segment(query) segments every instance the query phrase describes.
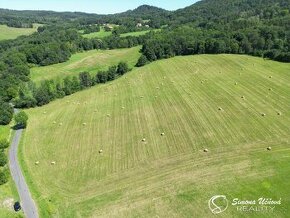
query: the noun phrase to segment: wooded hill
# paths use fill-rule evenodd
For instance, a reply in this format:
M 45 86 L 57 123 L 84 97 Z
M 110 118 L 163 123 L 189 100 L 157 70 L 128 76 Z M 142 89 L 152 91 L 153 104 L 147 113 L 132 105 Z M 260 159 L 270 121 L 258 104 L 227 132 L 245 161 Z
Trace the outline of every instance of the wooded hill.
M 0 18 L 0 23 L 18 27 L 26 27 L 33 23 L 41 23 L 45 25 L 38 28 L 38 32 L 28 36 L 22 36 L 14 40 L 8 40 L 0 42 L 0 97 L 3 101 L 8 102 L 18 97 L 20 84 L 29 82 L 29 67 L 37 65 L 48 65 L 66 61 L 76 52 L 94 49 L 103 49 L 126 48 L 138 45 L 143 45 L 141 58 L 136 66 L 143 66 L 149 62 L 178 55 L 234 53 L 232 54 L 247 54 L 290 63 L 290 0 L 204 0 L 183 9 L 175 11 L 168 11 L 158 8 L 145 5 L 126 12 L 113 15 L 101 15 L 66 12 L 60 13 L 48 11 L 17 11 L 1 9 Z M 116 25 L 111 36 L 101 39 L 84 39 L 79 31 L 93 24 L 100 25 L 109 23 Z M 120 37 L 120 33 L 139 30 L 135 25 L 139 23 L 146 24 L 153 28 L 162 28 L 162 31 L 152 32 L 144 36 L 134 37 Z

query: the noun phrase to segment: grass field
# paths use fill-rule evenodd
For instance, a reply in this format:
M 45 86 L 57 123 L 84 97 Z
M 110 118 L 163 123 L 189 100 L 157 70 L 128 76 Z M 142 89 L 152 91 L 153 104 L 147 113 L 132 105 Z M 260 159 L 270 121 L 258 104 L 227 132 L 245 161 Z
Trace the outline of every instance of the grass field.
M 287 217 L 290 211 L 289 183 L 290 177 L 290 137 L 289 133 L 290 113 L 289 107 L 290 87 L 290 65 L 247 56 L 233 55 L 201 55 L 174 58 L 155 62 L 144 67 L 134 70 L 127 75 L 111 83 L 98 86 L 75 94 L 64 99 L 55 101 L 44 107 L 27 110 L 29 114 L 29 123 L 21 148 L 20 158 L 34 196 L 43 217 L 209 217 L 214 217 L 208 207 L 208 201 L 213 195 L 224 194 L 229 199 L 237 198 L 245 200 L 257 199 L 263 197 L 282 200 L 273 213 L 252 212 L 250 217 Z M 237 211 L 234 206 L 230 206 L 220 217 L 249 217 L 248 213 Z M 267 151 L 268 146 L 272 146 L 272 151 Z M 210 152 L 202 152 L 206 147 Z M 39 165 L 35 166 L 35 161 L 40 161 Z M 50 165 L 53 160 L 56 164 Z
M 25 35 L 29 35 L 35 32 L 40 25 L 41 24 L 34 24 L 34 27 L 32 28 L 17 28 L 9 27 L 5 25 L 0 25 L 0 42 L 1 40 L 14 39 L 18 37 L 18 36 Z
M 88 34 L 84 34 L 83 37 L 88 38 L 103 38 L 111 35 L 113 33 L 111 32 L 107 32 L 102 28 L 100 32 L 96 32 Z M 144 35 L 150 32 L 150 30 L 146 30 L 142 31 L 132 32 L 122 34 L 119 36 L 123 37 L 132 36 L 137 36 L 135 37 L 139 36 Z M 155 31 L 159 31 L 159 29 L 157 30 L 153 30 Z
M 43 67 L 38 67 L 32 68 L 31 73 L 31 79 L 36 82 L 39 82 L 46 79 L 54 79 L 63 78 L 67 76 L 78 76 L 79 72 L 87 71 L 94 74 L 101 70 L 106 70 L 109 66 L 116 65 L 121 61 L 124 61 L 128 63 L 129 67 L 133 68 L 140 56 L 139 51 L 141 47 L 135 47 L 127 49 L 107 50 L 94 50 L 73 55 L 70 60 L 64 63 L 57 64 Z
M 5 139 L 9 138 L 10 128 L 10 126 L 8 125 L 2 126 L 4 125 L 0 125 L 0 141 L 1 139 Z
M 91 39 L 92 38 L 103 38 L 111 35 L 112 33 L 111 31 L 107 32 L 103 29 L 105 28 L 101 28 L 99 32 L 95 32 L 88 34 L 83 34 L 83 37 Z

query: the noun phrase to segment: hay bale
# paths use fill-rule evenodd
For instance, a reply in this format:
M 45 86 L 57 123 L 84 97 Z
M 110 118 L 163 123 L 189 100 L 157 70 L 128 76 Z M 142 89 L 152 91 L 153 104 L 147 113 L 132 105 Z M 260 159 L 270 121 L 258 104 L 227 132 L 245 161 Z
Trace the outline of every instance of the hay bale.
M 245 96 L 241 96 L 242 99 L 245 99 Z
M 144 138 L 143 137 L 142 142 L 146 142 L 146 139 Z
M 125 109 L 124 105 L 122 108 L 123 109 Z
M 264 113 L 260 114 L 264 117 L 267 115 Z
M 141 99 L 145 97 L 144 96 L 140 96 Z
M 158 96 L 153 96 L 156 98 L 158 98 Z
M 269 78 L 272 78 L 272 76 L 269 76 Z
M 84 123 L 81 125 L 85 126 L 88 124 Z
M 160 89 L 160 87 L 156 87 L 156 89 Z
M 107 114 L 107 117 L 110 117 L 110 114 Z
M 43 114 L 46 114 L 48 112 L 44 111 Z
M 54 121 L 53 120 L 53 124 L 56 124 L 58 122 Z
M 280 112 L 278 112 L 277 115 L 280 116 L 283 114 Z
M 59 123 L 59 126 L 62 126 L 63 124 L 64 123 Z
M 217 109 L 220 111 L 224 110 L 220 107 Z
M 271 88 L 269 88 L 269 91 L 273 91 L 273 89 Z
M 165 136 L 165 133 L 161 133 L 161 136 Z
M 204 149 L 205 154 L 206 153 L 210 151 L 208 149 Z
M 99 154 L 102 154 L 103 152 L 103 150 L 101 148 L 99 151 Z
M 57 162 L 53 161 L 52 160 L 51 165 L 55 165 L 56 163 Z
M 237 81 L 235 84 L 236 85 L 238 85 Z
M 37 161 L 36 160 L 35 165 L 39 165 L 39 163 L 41 162 Z
M 270 151 L 273 149 L 270 147 L 268 147 L 267 150 Z

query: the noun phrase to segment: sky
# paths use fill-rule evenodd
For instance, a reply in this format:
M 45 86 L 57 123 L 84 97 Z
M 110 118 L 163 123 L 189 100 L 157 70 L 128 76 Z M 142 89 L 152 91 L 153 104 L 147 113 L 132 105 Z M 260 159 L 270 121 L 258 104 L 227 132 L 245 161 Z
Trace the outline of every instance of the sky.
M 174 10 L 188 6 L 196 2 L 198 0 L 0 0 L 0 8 L 12 9 L 19 10 L 42 10 L 65 11 L 76 11 L 101 14 L 106 14 L 117 13 L 126 11 L 130 9 L 134 9 L 141 5 L 146 4 L 155 6 L 163 8 L 169 10 Z

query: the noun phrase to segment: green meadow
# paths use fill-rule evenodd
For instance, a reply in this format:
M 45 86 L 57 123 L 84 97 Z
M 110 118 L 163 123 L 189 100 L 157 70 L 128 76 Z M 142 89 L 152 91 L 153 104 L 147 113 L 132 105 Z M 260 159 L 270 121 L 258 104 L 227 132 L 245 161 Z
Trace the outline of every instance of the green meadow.
M 19 28 L 9 27 L 5 25 L 0 25 L 0 41 L 2 40 L 15 39 L 19 36 L 25 35 L 29 35 L 37 31 L 37 28 L 41 25 L 39 24 L 34 24 L 34 27 L 32 28 Z
M 43 80 L 50 79 L 61 79 L 67 76 L 78 76 L 79 73 L 85 71 L 95 74 L 101 70 L 106 70 L 109 66 L 116 65 L 121 61 L 127 62 L 130 68 L 133 68 L 141 55 L 138 51 L 142 48 L 138 46 L 139 47 L 128 48 L 130 49 L 106 50 L 93 50 L 81 53 L 78 53 L 72 56 L 69 61 L 62 63 L 48 66 L 40 67 L 35 67 L 31 69 L 31 79 L 35 82 L 39 82 Z
M 251 217 L 288 217 L 290 204 L 289 191 L 290 169 L 289 125 L 290 121 L 289 99 L 290 95 L 290 65 L 242 55 L 195 55 L 158 61 L 134 70 L 115 81 L 94 87 L 56 101 L 40 108 L 26 110 L 29 115 L 29 123 L 22 140 L 20 155 L 21 163 L 42 217 L 215 217 L 208 208 L 208 201 L 212 196 L 220 194 L 226 195 L 228 200 L 236 198 L 248 200 L 264 197 L 275 199 L 282 199 L 282 204 L 276 206 L 274 213 L 251 213 Z M 74 55 L 71 60 L 63 64 L 33 69 L 32 78 L 37 82 L 46 77 L 54 78 L 66 72 L 71 75 L 83 70 L 97 69 L 83 59 L 88 53 Z M 220 217 L 249 217 L 247 213 L 238 211 L 230 204 L 228 208 Z M 89 58 L 98 67 L 105 61 L 100 61 L 102 55 Z M 135 47 L 134 58 L 138 56 Z M 39 165 L 34 164 L 39 160 Z M 55 165 L 50 164 L 55 161 Z

